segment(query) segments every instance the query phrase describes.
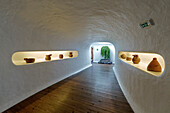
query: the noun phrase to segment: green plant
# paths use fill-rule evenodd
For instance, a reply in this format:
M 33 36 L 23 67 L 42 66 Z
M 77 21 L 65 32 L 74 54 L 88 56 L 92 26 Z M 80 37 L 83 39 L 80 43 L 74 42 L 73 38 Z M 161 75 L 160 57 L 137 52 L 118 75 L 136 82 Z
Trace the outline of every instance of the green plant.
M 109 59 L 110 57 L 110 50 L 108 46 L 103 46 L 101 49 L 101 53 L 102 57 L 106 58 L 104 59 Z

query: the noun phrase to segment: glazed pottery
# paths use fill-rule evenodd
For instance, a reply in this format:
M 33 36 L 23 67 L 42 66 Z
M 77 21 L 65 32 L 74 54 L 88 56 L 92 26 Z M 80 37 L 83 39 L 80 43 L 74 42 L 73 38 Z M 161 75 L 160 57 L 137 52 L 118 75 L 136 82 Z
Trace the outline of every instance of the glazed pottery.
M 134 56 L 132 60 L 134 64 L 138 64 L 140 61 L 140 59 L 138 55 L 131 55 Z
M 52 54 L 48 54 L 50 55 L 46 55 L 45 60 L 51 60 L 51 58 Z
M 149 64 L 147 68 L 148 71 L 161 72 L 162 70 L 161 66 L 157 60 L 157 58 L 153 58 L 153 59 Z
M 63 54 L 59 54 L 59 58 L 62 59 L 63 59 Z
M 123 53 L 120 57 L 123 59 L 127 58 L 126 57 L 125 53 L 124 55 Z
M 126 57 L 127 62 L 128 61 L 131 61 L 133 59 L 130 57 Z
M 34 63 L 35 62 L 35 58 L 25 58 L 23 59 L 27 62 L 25 63 Z

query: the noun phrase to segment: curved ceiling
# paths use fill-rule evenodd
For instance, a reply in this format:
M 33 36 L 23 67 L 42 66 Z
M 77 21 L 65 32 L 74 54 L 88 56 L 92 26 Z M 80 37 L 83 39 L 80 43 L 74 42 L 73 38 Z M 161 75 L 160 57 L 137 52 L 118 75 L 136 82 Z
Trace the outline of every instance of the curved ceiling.
M 23 96 L 24 92 L 31 91 L 32 87 L 43 89 L 46 85 L 43 83 L 53 83 L 53 80 L 60 76 L 67 75 L 82 68 L 90 63 L 89 47 L 94 42 L 110 42 L 116 47 L 116 54 L 120 51 L 139 51 L 157 53 L 163 56 L 167 70 L 166 68 L 163 76 L 160 78 L 149 76 L 143 72 L 134 69 L 122 64 L 120 60 L 116 60 L 115 72 L 119 82 L 120 83 L 125 95 L 129 98 L 129 102 L 135 111 L 151 113 L 165 113 L 170 110 L 168 101 L 170 92 L 169 90 L 170 82 L 169 75 L 170 71 L 168 70 L 170 65 L 170 44 L 169 46 L 170 38 L 169 39 L 170 31 L 170 0 L 0 0 L 0 38 L 1 62 L 1 77 L 0 81 L 2 86 L 0 96 L 2 97 L 0 103 L 0 110 L 4 106 L 8 107 L 15 103 L 24 99 L 19 98 L 15 101 L 11 99 L 16 99 L 16 96 L 23 97 L 28 97 L 27 93 Z M 80 53 L 78 58 L 69 62 L 65 61 L 65 64 L 60 63 L 43 65 L 38 65 L 38 70 L 32 67 L 19 69 L 13 66 L 11 61 L 9 60 L 13 52 L 21 50 L 25 51 L 28 50 L 65 50 L 69 49 L 73 50 L 77 49 Z M 155 25 L 148 29 L 142 29 L 138 24 L 142 22 L 151 18 L 155 21 Z M 41 77 L 40 74 L 44 74 L 48 76 Z M 32 75 L 33 76 L 29 76 L 31 69 Z M 62 67 L 64 68 L 56 68 L 55 66 Z M 21 86 L 26 86 L 28 87 L 21 88 Z M 28 94 L 32 96 L 32 92 Z M 41 78 L 42 81 L 38 80 Z M 12 103 L 11 105 L 7 104 Z
M 120 42 L 124 43 L 129 40 L 129 44 L 125 44 L 128 46 L 131 45 L 135 46 L 134 43 L 135 38 L 138 38 L 139 35 L 143 36 L 143 32 L 143 30 L 139 27 L 139 23 L 144 20 L 152 17 L 155 18 L 155 17 L 159 19 L 161 17 L 156 17 L 158 12 L 160 12 L 160 8 L 165 7 L 161 4 L 168 4 L 170 1 L 141 0 L 143 1 L 129 0 L 128 1 L 122 0 L 80 0 L 74 0 L 70 1 L 56 0 L 57 1 L 51 0 L 28 0 L 20 1 L 22 0 L 14 1 L 7 0 L 3 1 L 0 1 L 1 3 L 0 7 L 3 7 L 3 10 L 9 10 L 5 15 L 11 16 L 11 18 L 17 18 L 17 20 L 27 23 L 34 28 L 37 28 L 50 33 L 59 36 L 56 38 L 65 38 L 69 40 L 76 40 L 84 41 L 86 44 L 97 41 L 111 41 L 115 43 L 114 45 L 121 45 L 119 44 L 115 44 Z M 144 35 L 147 36 L 148 33 L 145 33 Z M 87 38 L 82 40 L 82 37 Z M 166 13 L 165 11 L 161 13 Z

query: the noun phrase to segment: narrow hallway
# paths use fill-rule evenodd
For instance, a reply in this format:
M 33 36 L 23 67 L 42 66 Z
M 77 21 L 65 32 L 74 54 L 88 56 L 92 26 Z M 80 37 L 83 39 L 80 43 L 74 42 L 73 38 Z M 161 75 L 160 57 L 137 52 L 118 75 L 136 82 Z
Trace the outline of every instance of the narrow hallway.
M 124 96 L 119 86 L 113 71 L 113 65 L 93 64 L 93 66 L 87 69 L 56 84 L 38 93 L 18 104 L 3 113 L 17 113 L 15 112 L 22 113 L 133 113 L 133 112 L 127 101 Z

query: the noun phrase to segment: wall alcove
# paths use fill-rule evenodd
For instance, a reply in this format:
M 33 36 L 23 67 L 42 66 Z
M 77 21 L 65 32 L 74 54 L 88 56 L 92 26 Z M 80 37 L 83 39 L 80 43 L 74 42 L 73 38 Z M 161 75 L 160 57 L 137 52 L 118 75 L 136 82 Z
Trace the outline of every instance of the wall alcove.
M 73 58 L 78 57 L 78 51 L 24 51 L 20 52 L 15 52 L 12 56 L 12 60 L 13 64 L 18 65 L 25 65 L 37 63 L 46 62 L 57 60 L 60 60 Z M 35 59 L 35 61 L 28 63 L 26 61 L 27 58 L 29 62 L 30 61 L 31 61 L 33 59 Z M 51 59 L 49 60 L 45 57 L 49 56 L 47 57 Z M 32 59 L 30 60 L 28 59 Z
M 163 74 L 165 67 L 165 63 L 164 58 L 160 55 L 156 53 L 151 53 L 137 52 L 133 52 L 119 51 L 119 59 L 124 62 L 130 65 L 143 71 L 155 76 L 159 76 Z M 153 58 L 157 58 L 157 60 L 161 66 L 162 69 L 161 72 L 148 71 L 147 68 L 147 67 L 149 64 L 153 59 Z M 140 60 L 139 64 L 134 64 L 131 59 L 131 61 L 127 61 L 126 58 L 124 59 L 120 56 L 123 54 L 127 57 L 133 58 L 132 54 L 133 55 L 138 55 L 140 59 Z

